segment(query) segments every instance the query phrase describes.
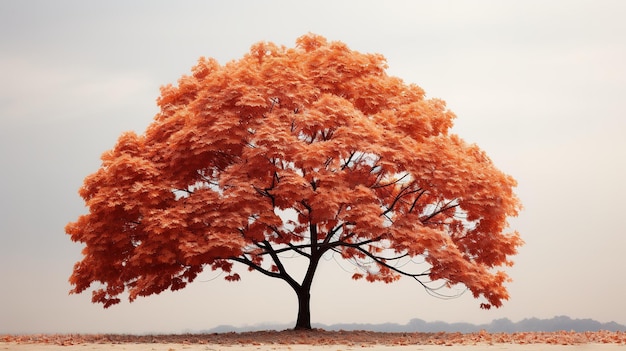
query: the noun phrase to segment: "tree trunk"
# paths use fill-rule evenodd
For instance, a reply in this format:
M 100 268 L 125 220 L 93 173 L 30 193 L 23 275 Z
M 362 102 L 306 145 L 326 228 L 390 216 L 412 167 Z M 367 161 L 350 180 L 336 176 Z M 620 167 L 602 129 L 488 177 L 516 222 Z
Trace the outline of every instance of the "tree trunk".
M 311 326 L 310 300 L 310 290 L 303 287 L 297 292 L 298 302 L 298 314 L 296 323 L 295 330 L 308 330 L 312 329 Z
M 322 250 L 318 249 L 317 239 L 318 241 L 317 227 L 314 223 L 310 225 L 311 241 L 311 254 L 309 258 L 309 264 L 301 285 L 298 287 L 294 287 L 296 293 L 298 298 L 298 315 L 295 328 L 297 330 L 311 330 L 310 294 L 313 279 L 320 260 L 326 249 Z

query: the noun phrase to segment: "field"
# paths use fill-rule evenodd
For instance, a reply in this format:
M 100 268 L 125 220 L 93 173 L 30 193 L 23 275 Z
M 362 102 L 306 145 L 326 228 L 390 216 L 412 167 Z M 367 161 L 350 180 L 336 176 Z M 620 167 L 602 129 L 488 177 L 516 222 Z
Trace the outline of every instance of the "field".
M 317 351 L 346 351 L 364 349 L 371 351 L 396 350 L 483 350 L 483 349 L 520 351 L 525 350 L 621 350 L 626 351 L 626 332 L 611 332 L 605 331 L 593 332 L 519 333 L 492 333 L 482 332 L 465 334 L 457 333 L 384 333 L 364 331 L 326 331 L 322 330 L 302 331 L 284 330 L 286 331 L 265 331 L 237 333 L 151 335 L 91 334 L 56 334 L 6 335 L 0 336 L 0 350 L 20 351 L 49 350 L 75 351 L 110 350 L 173 351 L 186 350 L 191 351 L 200 350 L 263 351 L 267 350 L 304 351 L 308 350 Z

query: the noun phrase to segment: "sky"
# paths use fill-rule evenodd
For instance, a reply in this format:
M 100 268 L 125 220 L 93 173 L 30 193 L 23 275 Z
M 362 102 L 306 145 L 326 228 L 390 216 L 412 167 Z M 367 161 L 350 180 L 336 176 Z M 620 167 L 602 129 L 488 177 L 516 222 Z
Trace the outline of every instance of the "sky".
M 200 56 L 215 57 L 221 64 L 242 57 L 255 42 L 269 41 L 292 48 L 297 37 L 310 32 L 346 43 L 352 50 L 384 54 L 389 64 L 388 73 L 423 88 L 429 97 L 442 98 L 457 116 L 453 132 L 486 151 L 497 167 L 518 180 L 517 193 L 525 208 L 510 224 L 526 242 L 514 259 L 515 267 L 505 269 L 514 281 L 507 284 L 511 297 L 501 308 L 483 311 L 469 293 L 450 301 L 431 297 L 415 282 L 405 279 L 389 285 L 351 280 L 350 268 L 331 259 L 322 263 L 312 289 L 312 323 L 406 323 L 414 317 L 429 321 L 485 323 L 495 319 L 549 318 L 560 315 L 626 324 L 626 281 L 623 270 L 626 265 L 626 204 L 626 1 L 543 1 L 274 1 L 60 1 L 0 0 L 0 333 L 132 333 L 197 331 L 223 325 L 243 326 L 269 322 L 294 323 L 297 311 L 296 296 L 286 284 L 244 270 L 241 282 L 227 283 L 215 272 L 206 272 L 184 290 L 142 298 L 105 309 L 90 302 L 90 292 L 70 296 L 68 279 L 74 263 L 81 259 L 81 245 L 72 242 L 63 227 L 87 211 L 77 192 L 84 178 L 99 169 L 101 153 L 113 147 L 118 136 L 127 129 L 142 133 L 155 115 L 159 88 L 187 74 Z

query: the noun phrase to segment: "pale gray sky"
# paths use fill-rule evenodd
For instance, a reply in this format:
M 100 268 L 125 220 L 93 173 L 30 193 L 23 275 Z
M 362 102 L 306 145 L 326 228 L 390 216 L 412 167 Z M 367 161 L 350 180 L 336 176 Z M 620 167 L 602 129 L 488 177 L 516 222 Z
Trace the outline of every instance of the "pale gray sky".
M 389 60 L 389 73 L 421 86 L 429 96 L 443 98 L 458 116 L 454 131 L 468 141 L 477 143 L 490 155 L 498 167 L 519 180 L 518 193 L 526 208 L 512 223 L 526 242 L 509 270 L 511 299 L 500 309 L 483 312 L 470 294 L 447 302 L 430 297 L 415 283 L 405 279 L 391 285 L 356 282 L 334 261 L 323 262 L 312 291 L 312 322 L 405 323 L 411 319 L 480 322 L 506 317 L 516 321 L 528 317 L 548 318 L 558 314 L 626 324 L 626 281 L 622 270 L 626 265 L 626 204 L 626 2 L 622 1 L 286 1 L 6 1 L 0 1 L 0 333 L 35 332 L 176 332 L 205 329 L 222 324 L 246 325 L 264 322 L 294 322 L 297 308 L 295 296 L 287 285 L 253 273 L 243 274 L 241 283 L 227 283 L 210 271 L 185 290 L 143 298 L 131 304 L 126 301 L 107 310 L 90 303 L 90 293 L 68 296 L 68 279 L 74 263 L 80 259 L 81 246 L 70 241 L 63 228 L 86 210 L 77 192 L 84 177 L 98 169 L 100 154 L 113 146 L 119 134 L 126 130 L 144 131 L 155 113 L 159 85 L 174 83 L 202 56 L 215 57 L 222 63 L 242 56 L 254 42 L 265 40 L 292 47 L 297 37 L 310 31 L 348 44 L 353 50 L 382 53 Z

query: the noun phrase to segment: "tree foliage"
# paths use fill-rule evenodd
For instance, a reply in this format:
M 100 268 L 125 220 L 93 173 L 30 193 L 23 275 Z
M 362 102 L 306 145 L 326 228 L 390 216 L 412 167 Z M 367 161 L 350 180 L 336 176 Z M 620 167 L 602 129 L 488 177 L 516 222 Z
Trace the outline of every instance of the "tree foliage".
M 226 280 L 240 280 L 233 266 L 238 263 L 266 275 L 286 281 L 299 295 L 301 314 L 307 314 L 309 290 L 321 256 L 334 254 L 356 265 L 354 278 L 390 283 L 406 275 L 434 292 L 432 282 L 466 286 L 485 308 L 500 306 L 509 296 L 504 285 L 509 279 L 498 267 L 507 266 L 522 242 L 517 232 L 507 233 L 507 218 L 516 215 L 521 205 L 512 190 L 516 180 L 498 170 L 484 152 L 449 132 L 455 117 L 440 99 L 426 99 L 423 89 L 386 74 L 385 57 L 352 51 L 345 45 L 310 33 L 299 38 L 294 49 L 263 42 L 255 45 L 242 59 L 221 65 L 214 59 L 201 58 L 189 76 L 183 76 L 176 86 L 163 86 L 158 101 L 160 110 L 143 135 L 128 132 L 121 135 L 114 148 L 102 154 L 102 167 L 86 178 L 80 192 L 90 211 L 65 227 L 72 240 L 85 244 L 82 260 L 76 264 L 70 279 L 73 294 L 83 292 L 98 282 L 92 300 L 107 307 L 120 301 L 119 295 L 127 291 L 130 299 L 183 288 L 207 268 L 224 271 Z M 288 251 L 308 258 L 308 268 L 301 282 L 294 280 L 280 254 Z M 418 257 L 424 264 L 411 267 L 397 263 Z M 305 316 L 297 326 L 307 328 Z

